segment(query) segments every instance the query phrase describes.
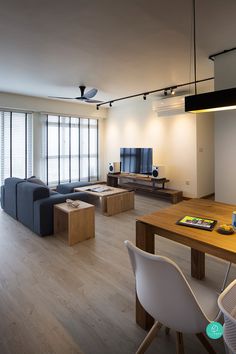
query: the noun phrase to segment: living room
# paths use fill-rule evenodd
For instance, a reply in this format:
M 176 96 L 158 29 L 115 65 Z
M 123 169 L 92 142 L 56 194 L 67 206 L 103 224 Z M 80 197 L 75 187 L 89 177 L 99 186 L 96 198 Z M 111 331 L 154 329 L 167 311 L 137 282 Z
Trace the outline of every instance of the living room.
M 226 286 L 236 279 L 235 255 L 226 247 L 235 235 L 223 236 L 221 243 L 226 255 L 225 259 L 212 249 L 206 252 L 201 243 L 197 257 L 205 253 L 205 280 L 190 276 L 194 256 L 190 252 L 191 245 L 165 235 L 164 226 L 154 225 L 160 231 L 155 233 L 155 253 L 147 242 L 140 246 L 143 232 L 149 234 L 149 229 L 138 231 L 144 216 L 156 212 L 161 214 L 172 210 L 175 221 L 182 203 L 172 204 L 168 200 L 146 193 L 128 191 L 135 195 L 126 211 L 109 215 L 97 199 L 93 201 L 69 187 L 71 183 L 80 183 L 74 188 L 100 183 L 105 187 L 109 163 L 120 162 L 120 148 L 151 148 L 153 166 L 165 166 L 165 176 L 169 181 L 164 188 L 183 192 L 184 204 L 196 200 L 206 202 L 210 213 L 214 202 L 230 204 L 224 220 L 216 216 L 218 223 L 212 233 L 205 231 L 206 236 L 215 234 L 220 223 L 230 224 L 236 201 L 234 186 L 236 170 L 233 164 L 235 147 L 234 133 L 236 129 L 235 110 L 205 113 L 185 113 L 184 97 L 196 93 L 193 81 L 204 79 L 197 86 L 197 93 L 234 88 L 236 83 L 234 26 L 235 1 L 230 0 L 226 3 L 210 0 L 206 2 L 180 0 L 170 5 L 159 1 L 128 1 L 111 4 L 106 0 L 86 3 L 81 1 L 32 3 L 27 1 L 19 2 L 14 0 L 2 5 L 0 74 L 1 186 L 9 176 L 22 180 L 13 187 L 21 193 L 21 204 L 14 205 L 16 217 L 4 211 L 3 199 L 12 202 L 9 192 L 1 195 L 0 232 L 1 338 L 0 353 L 136 353 L 151 326 L 147 314 L 141 311 L 135 299 L 135 277 L 124 240 L 128 240 L 144 250 L 168 258 L 179 267 L 194 291 L 203 288 L 215 293 L 220 292 L 227 274 Z M 83 228 L 94 227 L 94 234 L 71 246 L 59 239 L 55 231 L 45 237 L 25 222 L 37 202 L 41 224 L 54 228 L 64 221 L 63 212 L 55 225 L 55 206 L 69 199 L 92 204 L 93 221 L 82 215 L 85 221 Z M 147 349 L 141 348 L 139 352 L 154 353 L 206 353 L 202 338 L 183 331 L 183 335 L 174 328 L 166 329 L 162 326 Z M 47 199 L 58 199 L 58 203 L 49 202 L 50 214 L 44 219 L 43 204 L 34 197 L 49 187 Z M 225 353 L 224 336 L 216 340 L 203 333 L 217 353 Z M 35 176 L 47 186 L 28 187 L 23 179 Z M 197 49 L 194 56 L 193 5 L 195 5 L 195 42 Z M 56 195 L 58 185 L 66 189 L 65 194 Z M 197 78 L 194 74 L 194 58 L 197 66 Z M 183 227 L 183 237 L 187 231 L 196 229 Z M 120 204 L 120 199 L 115 199 L 113 206 Z M 32 199 L 26 199 L 30 189 Z M 140 321 L 138 313 L 142 314 L 144 322 Z M 85 85 L 84 93 L 80 88 Z

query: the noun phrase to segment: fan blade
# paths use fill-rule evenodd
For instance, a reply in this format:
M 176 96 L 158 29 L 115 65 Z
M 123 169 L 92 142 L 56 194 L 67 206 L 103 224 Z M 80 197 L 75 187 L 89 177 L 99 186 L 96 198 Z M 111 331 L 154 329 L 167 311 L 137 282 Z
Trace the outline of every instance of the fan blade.
M 64 99 L 73 99 L 75 98 L 67 97 L 63 97 L 51 96 L 47 96 L 50 98 Z
M 94 97 L 97 93 L 98 90 L 94 88 L 88 91 L 84 94 L 84 97 L 89 98 L 90 98 Z
M 89 103 L 102 103 L 103 101 L 96 100 L 90 99 L 85 99 L 84 102 Z
M 82 96 L 75 97 L 76 100 L 81 100 L 82 101 L 86 100 L 86 97 Z

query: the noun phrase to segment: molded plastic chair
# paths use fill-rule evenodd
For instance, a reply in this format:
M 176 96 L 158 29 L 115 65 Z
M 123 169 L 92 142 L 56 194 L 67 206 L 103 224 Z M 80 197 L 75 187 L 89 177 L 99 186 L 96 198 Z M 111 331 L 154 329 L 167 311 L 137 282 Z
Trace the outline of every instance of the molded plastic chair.
M 191 333 L 196 335 L 205 348 L 210 353 L 216 353 L 203 334 L 208 324 L 215 319 L 219 311 L 217 304 L 218 295 L 199 283 L 197 289 L 201 294 L 194 293 L 179 267 L 172 261 L 166 257 L 150 254 L 136 247 L 129 241 L 125 241 L 128 250 L 136 281 L 136 289 L 138 298 L 141 304 L 144 308 L 156 321 L 148 334 L 138 349 L 137 353 L 144 353 L 151 343 L 160 327 L 163 325 L 176 331 L 177 333 L 177 353 L 184 353 L 182 333 Z
M 234 280 L 221 294 L 218 299 L 218 304 L 224 316 L 224 335 L 223 333 L 224 340 L 230 352 L 235 354 L 236 352 L 236 280 Z

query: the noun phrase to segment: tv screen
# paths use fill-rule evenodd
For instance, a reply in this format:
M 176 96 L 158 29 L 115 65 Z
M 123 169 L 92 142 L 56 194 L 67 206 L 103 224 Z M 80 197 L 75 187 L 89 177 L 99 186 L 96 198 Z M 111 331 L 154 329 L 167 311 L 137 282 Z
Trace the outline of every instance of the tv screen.
M 120 153 L 121 171 L 124 172 L 133 173 L 148 174 L 152 174 L 152 148 L 120 148 Z

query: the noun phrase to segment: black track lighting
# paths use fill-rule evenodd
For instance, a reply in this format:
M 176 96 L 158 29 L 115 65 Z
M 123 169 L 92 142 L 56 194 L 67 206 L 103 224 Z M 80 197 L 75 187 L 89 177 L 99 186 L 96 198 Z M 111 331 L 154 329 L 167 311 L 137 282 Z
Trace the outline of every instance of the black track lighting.
M 164 95 L 166 96 L 168 95 L 168 91 L 170 91 L 170 92 L 173 96 L 176 88 L 192 85 L 197 83 L 209 81 L 214 79 L 214 77 L 210 77 L 208 78 L 199 80 L 185 83 L 183 83 L 173 86 L 162 88 L 157 89 L 150 91 L 148 91 L 132 95 L 118 98 L 111 101 L 108 101 L 97 104 L 97 110 L 100 108 L 98 107 L 108 104 L 111 108 L 113 103 L 119 101 L 136 97 L 143 96 L 143 100 L 146 100 L 146 96 L 150 94 L 153 94 L 159 92 L 163 92 L 164 90 Z
M 99 105 L 96 105 L 96 109 L 99 110 Z

